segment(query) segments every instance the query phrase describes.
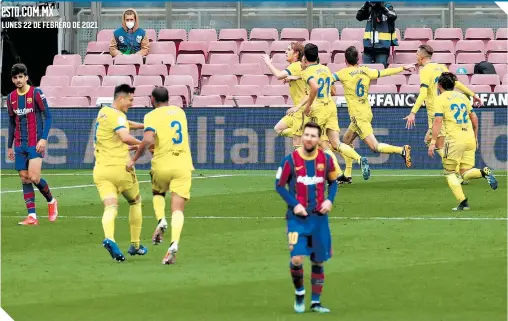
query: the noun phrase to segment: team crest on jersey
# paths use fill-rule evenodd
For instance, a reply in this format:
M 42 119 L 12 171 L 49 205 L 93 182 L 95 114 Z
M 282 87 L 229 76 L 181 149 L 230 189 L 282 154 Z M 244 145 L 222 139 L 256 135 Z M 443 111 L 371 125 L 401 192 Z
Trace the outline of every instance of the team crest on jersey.
M 124 41 L 124 38 L 125 37 L 121 36 L 118 38 L 121 43 L 125 42 Z
M 325 167 L 325 165 L 321 163 L 318 163 L 316 168 L 317 168 L 318 171 L 323 171 Z
M 27 98 L 27 103 L 30 104 L 34 101 L 33 100 L 32 98 Z
M 137 43 L 141 43 L 142 38 L 139 34 L 136 38 Z

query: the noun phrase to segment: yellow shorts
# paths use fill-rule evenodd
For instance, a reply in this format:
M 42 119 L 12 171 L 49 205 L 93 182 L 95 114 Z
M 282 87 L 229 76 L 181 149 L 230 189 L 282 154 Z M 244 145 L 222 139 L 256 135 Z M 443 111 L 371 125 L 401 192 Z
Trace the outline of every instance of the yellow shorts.
M 457 142 L 447 140 L 445 143 L 443 163 L 445 170 L 452 171 L 456 171 L 457 165 L 461 169 L 469 169 L 475 167 L 475 162 L 476 142 L 471 140 L 467 141 L 463 141 Z
M 190 199 L 190 193 L 192 177 L 192 171 L 188 169 L 185 170 L 181 169 L 153 169 L 150 173 L 152 178 L 152 190 L 161 193 L 165 193 L 169 191 L 176 194 L 185 199 Z
M 134 170 L 128 172 L 124 166 L 95 166 L 93 172 L 93 179 L 102 200 L 110 198 L 117 198 L 118 194 L 122 194 L 128 202 L 134 201 L 139 195 L 139 184 Z
M 430 117 L 428 120 L 428 129 L 426 137 L 429 137 L 429 141 L 431 139 L 432 135 L 432 130 L 435 117 Z M 444 137 L 446 136 L 446 132 L 445 128 L 444 123 L 443 123 L 439 132 L 438 137 Z
M 348 128 L 350 130 L 354 132 L 363 140 L 368 136 L 373 134 L 373 128 L 371 123 L 372 121 L 372 117 L 362 118 L 358 118 L 354 116 L 350 117 L 351 122 Z
M 335 102 L 331 101 L 330 103 L 326 104 L 313 105 L 311 113 L 310 121 L 316 122 L 322 129 L 322 133 L 321 140 L 328 141 L 328 138 L 325 131 L 330 130 L 340 132 L 340 129 L 338 121 L 338 117 L 337 108 Z
M 291 115 L 287 115 L 282 118 L 283 121 L 288 127 L 289 128 L 293 129 L 294 135 L 297 136 L 302 136 L 303 132 L 304 125 L 308 122 L 310 118 L 304 115 L 305 114 L 301 112 Z

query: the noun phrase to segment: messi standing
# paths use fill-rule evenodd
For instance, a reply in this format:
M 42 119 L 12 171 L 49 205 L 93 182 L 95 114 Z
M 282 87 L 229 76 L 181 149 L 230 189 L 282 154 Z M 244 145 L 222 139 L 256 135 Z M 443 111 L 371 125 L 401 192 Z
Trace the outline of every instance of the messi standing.
M 332 158 L 318 147 L 322 129 L 317 123 L 309 122 L 304 127 L 302 139 L 303 146 L 299 148 L 284 158 L 276 174 L 276 189 L 288 206 L 286 217 L 287 221 L 288 243 L 291 257 L 290 264 L 290 271 L 295 289 L 296 299 L 294 305 L 295 312 L 302 313 L 306 310 L 304 299 L 305 293 L 303 277 L 303 262 L 305 256 L 310 256 L 312 267 L 311 279 L 312 289 L 311 310 L 315 312 L 324 313 L 331 311 L 321 305 L 320 297 L 324 283 L 324 269 L 323 265 L 332 255 L 330 231 L 328 217 L 338 189 L 337 176 L 337 169 Z M 324 194 L 327 188 L 327 195 Z
M 48 217 L 50 222 L 55 221 L 58 214 L 57 201 L 52 195 L 48 183 L 41 176 L 42 161 L 46 150 L 48 136 L 51 126 L 52 118 L 46 98 L 41 90 L 28 84 L 28 75 L 26 65 L 18 63 L 11 68 L 11 78 L 16 87 L 7 97 L 7 104 L 10 121 L 8 136 L 8 158 L 15 161 L 15 168 L 18 172 L 22 182 L 24 199 L 28 213 L 27 218 L 18 224 L 23 225 L 38 225 L 38 220 L 36 214 L 34 185 L 37 187 L 48 203 Z

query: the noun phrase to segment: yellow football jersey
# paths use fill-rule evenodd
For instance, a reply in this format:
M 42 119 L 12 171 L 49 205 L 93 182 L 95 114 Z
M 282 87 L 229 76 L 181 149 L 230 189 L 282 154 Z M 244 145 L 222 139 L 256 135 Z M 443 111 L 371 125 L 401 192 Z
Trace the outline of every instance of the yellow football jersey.
M 427 89 L 427 95 L 425 101 L 428 116 L 431 117 L 434 113 L 435 98 L 439 95 L 438 91 L 437 84 L 439 78 L 443 72 L 449 72 L 446 66 L 442 64 L 432 62 L 425 65 L 420 71 L 420 86 Z M 415 104 L 414 109 L 420 108 L 421 104 L 418 100 Z
M 145 131 L 152 130 L 155 134 L 155 146 L 152 161 L 152 169 L 156 170 L 157 166 L 164 166 L 165 168 L 184 169 L 194 169 L 189 142 L 188 133 L 187 121 L 185 112 L 180 107 L 172 106 L 158 107 L 144 116 L 144 123 Z
M 466 142 L 471 141 L 475 141 L 474 131 L 471 123 L 469 115 L 473 110 L 473 109 L 469 100 L 464 94 L 454 91 L 447 91 L 436 97 L 434 108 L 434 116 L 443 116 L 443 125 L 446 130 L 446 136 L 447 140 Z
M 121 128 L 125 128 L 129 131 L 129 126 L 126 115 L 123 112 L 112 107 L 103 107 L 99 112 L 96 120 L 95 129 L 94 141 L 96 165 L 114 166 L 115 165 L 126 165 L 130 158 L 127 144 L 123 143 L 115 132 Z
M 291 80 L 289 83 L 289 93 L 292 100 L 295 105 L 298 105 L 306 95 L 305 90 L 305 81 L 301 78 L 297 80 Z M 293 76 L 302 77 L 302 69 L 301 62 L 297 61 L 299 62 L 294 62 L 289 65 L 285 70 L 289 76 Z
M 320 64 L 314 64 L 308 66 L 302 73 L 302 77 L 306 84 L 307 84 L 306 91 L 310 93 L 310 88 L 308 84 L 311 79 L 316 79 L 318 86 L 318 91 L 315 99 L 313 105 L 327 104 L 333 102 L 331 94 L 332 78 L 332 74 L 328 67 Z

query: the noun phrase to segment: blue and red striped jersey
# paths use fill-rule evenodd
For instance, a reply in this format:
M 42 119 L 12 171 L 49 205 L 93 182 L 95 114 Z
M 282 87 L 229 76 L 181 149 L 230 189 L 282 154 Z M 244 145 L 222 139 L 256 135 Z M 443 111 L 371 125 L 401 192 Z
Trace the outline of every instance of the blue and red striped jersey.
M 323 202 L 327 199 L 333 203 L 337 190 L 337 184 L 336 180 L 337 174 L 337 170 L 332 158 L 321 150 L 317 149 L 313 157 L 307 158 L 298 150 L 296 150 L 284 158 L 276 174 L 276 190 L 281 195 L 288 205 L 289 210 L 300 204 L 304 206 L 308 213 L 319 211 Z M 328 193 L 325 197 L 325 192 L 328 184 Z
M 7 105 L 10 118 L 10 122 L 8 147 L 12 148 L 13 141 L 15 147 L 26 146 L 30 147 L 35 146 L 40 139 L 47 139 L 51 125 L 51 115 L 47 101 L 41 89 L 30 86 L 27 92 L 21 96 L 16 89 L 7 96 Z

